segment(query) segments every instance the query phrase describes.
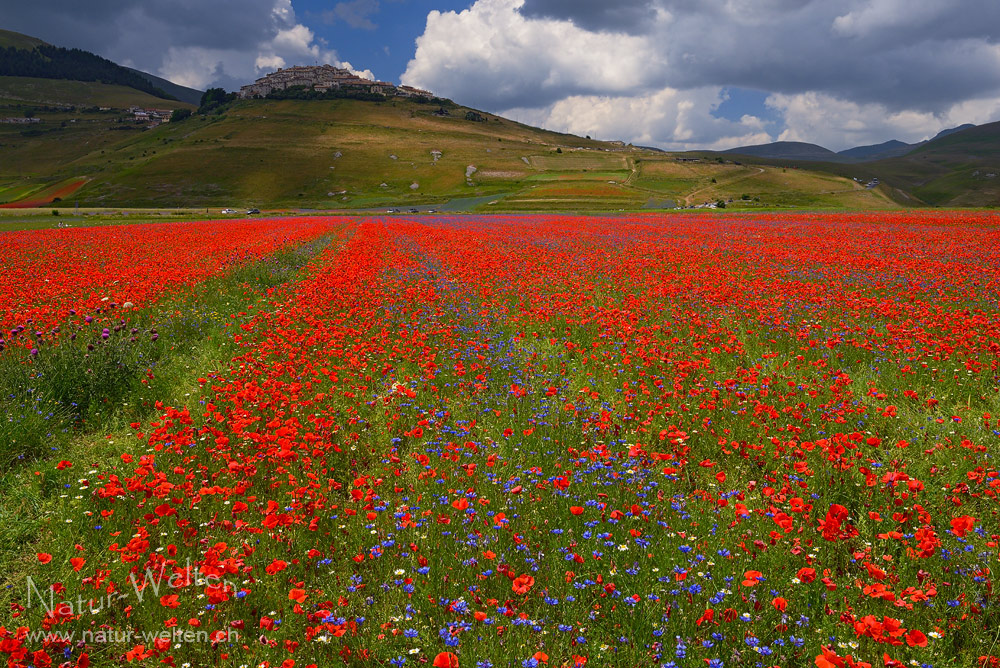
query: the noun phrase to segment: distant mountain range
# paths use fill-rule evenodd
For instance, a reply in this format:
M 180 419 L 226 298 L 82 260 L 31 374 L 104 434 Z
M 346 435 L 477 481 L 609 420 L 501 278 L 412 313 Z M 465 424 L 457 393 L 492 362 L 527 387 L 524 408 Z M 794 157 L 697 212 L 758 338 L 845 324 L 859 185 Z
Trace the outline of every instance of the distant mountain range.
M 972 123 L 943 130 L 931 139 L 912 144 L 896 140 L 891 140 L 879 144 L 855 147 L 837 152 L 832 151 L 816 144 L 801 142 L 782 141 L 765 144 L 740 147 L 727 150 L 722 153 L 734 154 L 773 159 L 785 159 L 824 162 L 855 163 L 868 162 L 904 156 L 927 143 L 960 131 L 975 127 Z
M 1000 121 L 981 125 L 966 124 L 941 131 L 932 139 L 914 144 L 908 144 L 895 140 L 875 145 L 857 147 L 836 153 L 818 145 L 799 142 L 778 142 L 762 145 L 741 147 L 722 152 L 694 151 L 687 153 L 694 158 L 720 158 L 724 155 L 746 163 L 824 172 L 849 178 L 879 188 L 898 203 L 909 206 L 1000 207 Z

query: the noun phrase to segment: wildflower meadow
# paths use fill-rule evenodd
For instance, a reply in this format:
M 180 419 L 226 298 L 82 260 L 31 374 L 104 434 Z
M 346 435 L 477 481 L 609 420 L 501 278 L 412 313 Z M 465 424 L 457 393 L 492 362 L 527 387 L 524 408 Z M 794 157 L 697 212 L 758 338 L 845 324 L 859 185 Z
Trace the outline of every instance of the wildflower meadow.
M 1000 473 L 993 452 L 1000 447 L 1000 220 L 990 213 L 321 217 L 20 232 L 0 234 L 0 406 L 0 488 L 7 511 L 0 532 L 0 656 L 8 666 L 206 666 L 314 668 L 337 665 L 448 668 L 625 666 L 794 668 L 1000 666 L 1000 619 L 991 570 L 998 565 Z

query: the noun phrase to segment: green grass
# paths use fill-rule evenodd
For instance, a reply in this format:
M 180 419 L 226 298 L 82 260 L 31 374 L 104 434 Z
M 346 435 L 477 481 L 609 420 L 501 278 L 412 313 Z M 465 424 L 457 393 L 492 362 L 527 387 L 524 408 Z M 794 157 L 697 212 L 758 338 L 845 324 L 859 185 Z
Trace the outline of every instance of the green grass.
M 51 484 L 58 460 L 99 462 L 114 451 L 113 442 L 129 433 L 129 423 L 155 415 L 154 398 L 184 405 L 200 388 L 197 378 L 218 369 L 237 353 L 229 331 L 266 305 L 266 292 L 298 279 L 308 264 L 330 244 L 343 240 L 332 235 L 236 268 L 225 275 L 202 283 L 146 309 L 111 313 L 108 318 L 78 329 L 65 323 L 57 345 L 41 345 L 39 355 L 33 361 L 26 349 L 7 349 L 0 357 L 0 413 L 6 417 L 0 425 L 0 491 L 5 501 L 0 510 L 0 571 L 8 581 L 30 564 L 25 547 L 46 530 L 46 515 L 57 498 L 58 488 Z M 100 333 L 107 325 L 112 333 L 105 341 Z M 126 323 L 120 332 L 113 329 L 122 319 Z
M 133 106 L 162 109 L 195 108 L 190 104 L 174 100 L 159 98 L 144 92 L 125 86 L 91 82 L 43 78 L 0 76 L 0 98 L 10 101 L 43 105 L 102 106 L 123 109 Z
M 627 170 L 591 171 L 572 171 L 568 172 L 564 171 L 542 172 L 532 174 L 524 180 L 532 183 L 554 181 L 568 181 L 585 180 L 604 181 L 613 180 L 621 182 L 629 178 L 632 172 Z
M 143 209 L 117 210 L 73 207 L 65 201 L 42 208 L 34 209 L 0 209 L 0 233 L 13 231 L 47 229 L 57 229 L 60 225 L 74 227 L 97 227 L 116 225 L 181 222 L 195 220 L 229 220 L 237 216 L 221 214 L 219 209 L 163 209 L 157 210 Z M 59 215 L 52 215 L 53 210 L 59 211 Z
M 40 45 L 45 44 L 45 42 L 37 38 L 12 31 L 0 29 L 0 47 L 31 50 Z

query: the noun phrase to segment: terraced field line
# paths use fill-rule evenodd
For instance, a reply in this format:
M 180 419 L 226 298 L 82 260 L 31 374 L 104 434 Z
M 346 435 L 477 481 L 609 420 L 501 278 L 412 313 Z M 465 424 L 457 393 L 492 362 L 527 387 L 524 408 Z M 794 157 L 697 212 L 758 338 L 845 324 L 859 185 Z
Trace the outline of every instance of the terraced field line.
M 746 174 L 725 182 L 713 184 L 716 186 L 723 185 L 730 185 L 756 176 L 765 173 L 765 169 L 757 167 L 758 173 L 756 174 Z M 685 205 L 690 205 L 693 198 L 699 193 L 711 189 L 711 186 L 707 186 L 692 192 L 684 197 L 684 201 Z

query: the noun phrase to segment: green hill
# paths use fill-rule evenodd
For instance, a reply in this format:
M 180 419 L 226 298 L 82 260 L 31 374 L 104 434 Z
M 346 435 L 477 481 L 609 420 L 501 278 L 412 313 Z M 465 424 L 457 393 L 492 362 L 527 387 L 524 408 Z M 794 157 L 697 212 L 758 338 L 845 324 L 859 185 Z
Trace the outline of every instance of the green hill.
M 33 106 L 89 107 L 93 106 L 126 109 L 132 106 L 169 109 L 192 108 L 198 106 L 176 100 L 168 100 L 122 85 L 43 78 L 0 76 L 0 106 L 0 116 L 17 115 L 17 105 L 27 108 Z
M 46 44 L 43 40 L 16 32 L 0 29 L 0 48 L 9 48 L 31 50 Z
M 1000 206 L 1000 121 L 965 129 L 936 138 L 904 156 L 870 164 L 872 172 L 893 188 L 923 203 L 936 206 Z
M 781 170 L 710 161 L 692 164 L 668 154 L 546 131 L 449 103 L 441 106 L 396 98 L 381 102 L 353 100 L 250 100 L 234 102 L 217 115 L 200 116 L 146 130 L 111 114 L 77 113 L 76 123 L 54 113 L 38 112 L 41 123 L 30 128 L 0 125 L 0 199 L 27 183 L 43 186 L 73 178 L 89 179 L 72 198 L 82 206 L 255 206 L 273 208 L 336 208 L 439 207 L 446 204 L 489 211 L 640 209 L 649 202 L 671 206 L 734 199 L 729 205 L 827 208 L 893 206 L 889 200 L 850 181 L 825 174 L 801 173 L 790 175 Z
M 834 161 L 842 160 L 837 153 L 818 145 L 804 142 L 784 141 L 773 142 L 773 143 L 740 147 L 723 151 L 724 154 L 736 154 L 756 157 L 803 160 Z
M 914 149 L 915 145 L 905 143 L 898 140 L 890 140 L 879 144 L 860 146 L 854 147 L 850 149 L 840 151 L 836 154 L 843 159 L 852 161 L 863 162 L 889 158 L 904 155 Z
M 125 68 L 149 81 L 151 85 L 162 90 L 176 99 L 197 106 L 199 104 L 204 91 L 194 89 L 176 84 L 170 81 L 133 68 Z

